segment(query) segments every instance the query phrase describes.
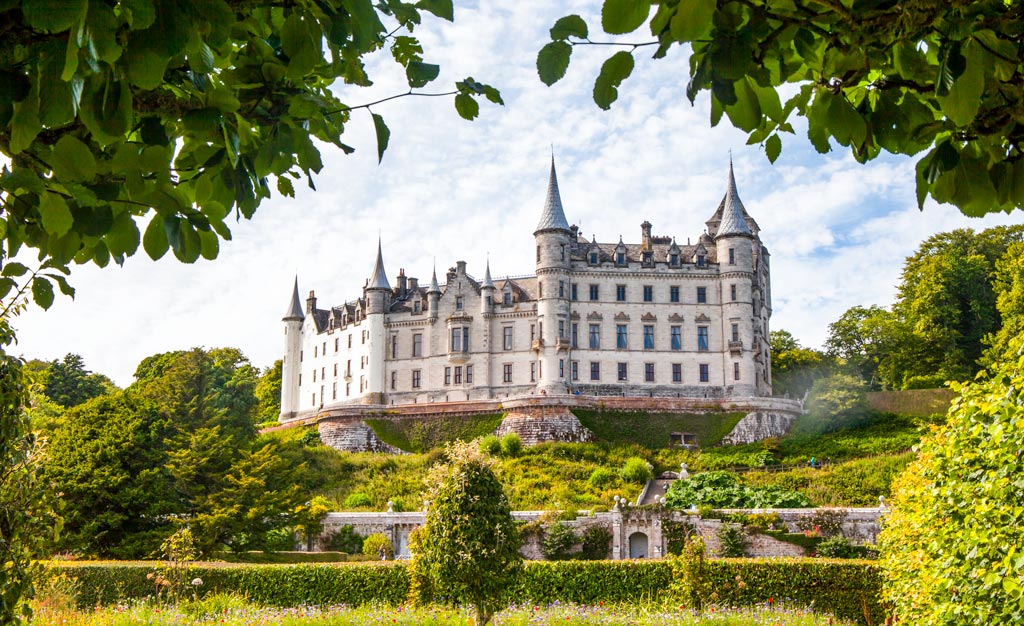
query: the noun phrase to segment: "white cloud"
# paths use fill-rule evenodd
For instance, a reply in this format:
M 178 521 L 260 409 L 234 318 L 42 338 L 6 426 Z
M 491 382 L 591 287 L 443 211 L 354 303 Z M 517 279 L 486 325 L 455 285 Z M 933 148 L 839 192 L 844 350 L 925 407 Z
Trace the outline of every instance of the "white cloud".
M 603 240 L 638 240 L 640 221 L 651 220 L 656 233 L 696 239 L 724 192 L 728 153 L 731 147 L 742 199 L 759 224 L 773 260 L 774 328 L 787 328 L 807 345 L 820 345 L 829 323 L 853 304 L 890 303 L 903 258 L 927 235 L 963 225 L 978 227 L 1019 221 L 1019 215 L 969 220 L 949 207 L 927 206 L 923 215 L 916 210 L 911 162 L 888 157 L 862 167 L 844 151 L 818 156 L 802 136 L 786 138 L 784 152 L 774 167 L 727 122 L 711 129 L 706 96 L 692 106 L 686 98 L 687 68 L 684 51 L 673 51 L 666 60 L 652 61 L 644 48 L 612 111 L 602 112 L 591 101 L 592 84 L 608 49 L 577 47 L 567 77 L 549 89 L 539 82 L 533 63 L 556 17 L 579 11 L 594 25 L 599 23 L 592 0 L 561 2 L 483 0 L 457 10 L 454 25 L 427 17 L 419 30 L 428 61 L 442 64 L 442 78 L 423 91 L 440 92 L 467 75 L 500 87 L 506 106 L 481 104 L 480 118 L 471 124 L 459 119 L 449 98 L 405 98 L 374 106 L 392 128 L 391 146 L 379 166 L 369 113 L 355 110 L 343 140 L 358 151 L 349 157 L 327 146 L 315 193 L 298 180 L 296 200 L 276 198 L 261 206 L 253 221 L 234 224 L 234 241 L 222 245 L 220 259 L 186 267 L 169 258 L 154 264 L 141 253 L 121 268 L 76 267 L 71 280 L 80 291 L 76 301 L 59 300 L 50 312 L 30 311 L 16 322 L 25 356 L 52 359 L 71 351 L 84 355 L 87 366 L 127 385 L 138 361 L 155 352 L 199 346 L 237 345 L 258 365 L 268 365 L 282 353 L 281 320 L 296 272 L 303 294 L 314 288 L 323 306 L 356 297 L 371 268 L 379 232 L 389 277 L 401 269 L 427 282 L 435 257 L 440 275 L 457 260 L 466 260 L 471 274 L 481 275 L 489 252 L 494 277 L 532 272 L 532 232 L 545 197 L 550 145 L 554 145 L 563 200 L 569 219 Z M 406 90 L 401 69 L 383 54 L 367 65 L 375 85 L 368 89 L 338 88 L 348 105 L 371 102 Z

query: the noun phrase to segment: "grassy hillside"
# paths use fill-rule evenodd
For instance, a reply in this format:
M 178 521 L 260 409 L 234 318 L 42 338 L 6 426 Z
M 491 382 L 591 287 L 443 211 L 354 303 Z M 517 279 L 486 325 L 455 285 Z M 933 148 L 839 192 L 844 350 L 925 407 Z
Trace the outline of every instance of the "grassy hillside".
M 457 440 L 468 441 L 493 433 L 499 426 L 503 418 L 503 414 L 485 414 L 483 415 L 458 416 L 428 419 L 392 419 L 384 418 L 364 420 L 381 440 L 402 450 L 409 452 L 425 453 L 446 443 Z
M 577 408 L 572 411 L 584 426 L 591 430 L 598 440 L 614 444 L 637 444 L 650 449 L 669 448 L 670 436 L 673 432 L 695 433 L 699 446 L 706 447 L 717 445 L 744 416 L 744 412 L 723 413 L 685 414 L 636 411 L 617 411 Z

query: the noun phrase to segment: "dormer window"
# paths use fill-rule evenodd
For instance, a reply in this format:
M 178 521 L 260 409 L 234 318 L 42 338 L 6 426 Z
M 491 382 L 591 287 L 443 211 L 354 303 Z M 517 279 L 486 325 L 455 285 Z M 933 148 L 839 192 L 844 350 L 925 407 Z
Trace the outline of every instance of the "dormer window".
M 705 255 L 701 254 L 697 256 L 697 260 L 696 265 L 700 268 L 705 267 Z
M 597 265 L 599 260 L 599 256 L 597 252 L 590 252 L 589 257 L 589 261 L 590 265 Z
M 653 256 L 651 252 L 644 252 L 642 256 L 642 263 L 646 266 L 653 266 Z
M 455 308 L 460 311 L 464 309 L 464 298 L 461 296 L 457 296 L 455 302 Z
M 625 256 L 625 252 L 616 252 L 616 264 L 619 266 L 624 266 L 626 263 Z
M 421 301 L 418 299 L 413 301 L 413 313 L 421 313 L 422 307 Z
M 669 256 L 669 260 L 670 266 L 674 267 L 678 267 L 679 263 L 679 255 L 675 253 L 674 253 Z
M 503 304 L 506 306 L 512 306 L 512 295 L 511 291 L 504 291 L 502 295 L 503 299 Z

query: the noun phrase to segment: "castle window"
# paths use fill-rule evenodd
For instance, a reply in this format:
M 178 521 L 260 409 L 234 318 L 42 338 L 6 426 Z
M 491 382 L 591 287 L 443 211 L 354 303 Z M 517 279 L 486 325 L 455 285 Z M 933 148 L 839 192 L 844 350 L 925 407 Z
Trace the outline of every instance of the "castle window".
M 411 375 L 411 385 L 413 389 L 417 389 L 421 387 L 421 370 L 417 369 L 418 370 L 412 370 Z
M 589 324 L 589 349 L 600 349 L 600 326 L 597 324 Z
M 325 367 L 322 367 L 321 370 L 321 380 L 323 380 L 326 378 L 325 373 Z
M 318 355 L 318 347 L 316 346 L 314 346 L 314 357 L 315 359 Z
M 670 302 L 675 303 L 680 303 L 680 290 L 679 286 L 672 285 L 674 286 L 670 286 Z
M 447 365 L 444 369 L 444 385 L 451 385 L 451 367 Z
M 338 373 L 338 365 L 336 362 L 333 366 L 333 376 L 336 377 L 337 377 Z
M 728 260 L 729 265 L 735 265 L 735 249 L 733 248 L 729 248 L 728 251 L 728 256 L 729 262 Z
M 530 362 L 530 382 L 535 382 L 536 380 L 537 362 Z
M 339 350 L 340 340 L 341 339 L 336 337 L 334 341 L 334 351 L 337 353 Z
M 620 302 L 624 302 L 626 299 L 626 285 L 616 285 L 616 301 Z
M 739 331 L 739 327 L 738 323 L 731 323 L 731 342 L 740 342 Z
M 461 295 L 456 297 L 455 306 L 456 310 L 463 310 L 464 306 L 464 299 Z
M 737 292 L 736 285 L 731 283 L 730 288 L 730 296 L 732 301 L 736 301 L 737 297 Z
M 390 390 L 395 390 L 397 387 L 397 379 L 398 371 L 391 371 Z
M 315 369 L 314 369 L 312 373 L 312 382 L 316 382 L 317 380 L 317 373 Z
M 473 384 L 473 365 L 467 365 L 465 369 L 466 377 L 466 384 Z
M 503 349 L 507 351 L 512 350 L 513 346 L 513 335 L 514 327 L 510 325 L 511 326 L 503 326 Z
M 707 303 L 707 291 L 706 287 L 697 287 L 696 296 L 697 303 Z
M 735 382 L 740 380 L 740 365 L 738 362 L 734 362 L 733 365 L 733 374 Z
M 419 357 L 423 356 L 422 351 L 422 334 L 417 333 L 412 335 L 412 357 Z
M 393 359 L 397 358 L 398 334 L 392 334 L 391 339 L 391 358 Z
M 351 394 L 351 383 L 346 383 L 346 390 L 345 394 L 348 398 Z
M 571 323 L 571 345 L 573 349 L 578 348 L 578 323 Z
M 462 378 L 463 368 L 460 366 L 456 366 L 454 369 L 454 384 L 462 384 Z
M 302 382 L 302 374 L 300 373 L 298 377 L 298 383 L 301 388 Z
M 543 282 L 538 280 L 538 298 L 543 298 Z
M 571 361 L 571 380 L 575 381 L 579 380 L 579 361 Z
M 577 286 L 575 283 L 571 283 L 570 286 L 571 300 L 575 302 L 578 298 L 578 293 Z
M 626 266 L 626 256 L 624 252 L 616 252 L 616 264 L 619 266 Z
M 558 338 L 561 339 L 565 339 L 565 324 L 564 320 L 559 320 L 558 324 L 559 324 Z
M 600 381 L 600 362 L 590 362 L 590 380 L 595 381 Z
M 560 379 L 564 379 L 564 359 L 560 359 L 559 362 L 559 377 Z
M 321 384 L 320 391 L 320 406 L 322 407 L 325 401 L 325 386 Z
M 300 350 L 300 362 L 304 361 L 303 360 L 303 351 Z
M 422 312 L 422 305 L 420 300 L 416 299 L 413 303 L 413 313 L 417 314 Z
M 503 304 L 506 306 L 511 306 L 512 302 L 512 295 L 511 291 L 503 291 Z
M 705 267 L 705 255 L 701 254 L 697 256 L 697 260 L 696 264 L 698 268 L 702 268 Z
M 563 261 L 565 260 L 565 244 L 561 244 L 560 251 L 560 260 Z
M 530 338 L 531 344 L 536 338 L 536 325 L 534 324 L 530 324 Z
M 326 347 L 327 345 L 326 341 L 325 341 L 322 343 L 321 354 L 325 356 L 327 351 Z
M 565 297 L 564 290 L 564 281 L 559 281 L 559 298 L 563 298 Z
M 541 257 L 541 249 L 540 245 L 536 245 L 536 261 L 540 263 Z
M 597 301 L 599 298 L 599 285 L 595 284 L 589 284 L 589 297 L 590 301 Z
M 645 363 L 645 382 L 651 383 L 655 382 L 655 363 Z
M 348 346 L 347 346 L 350 350 L 352 347 L 352 336 L 353 335 L 349 334 L 347 339 L 348 341 Z
M 347 360 L 346 370 L 345 373 L 345 377 L 351 377 L 351 370 L 352 372 L 351 364 L 351 360 Z
M 645 285 L 643 288 L 643 302 L 653 302 L 653 286 L 649 285 Z
M 651 252 L 644 252 L 642 256 L 642 262 L 644 266 L 653 266 L 653 256 Z
M 698 351 L 709 351 L 708 326 L 698 326 L 697 331 L 698 347 Z
M 677 325 L 670 326 L 671 338 L 671 350 L 682 350 L 681 326 Z
M 467 327 L 456 327 L 451 329 L 451 335 L 450 352 L 469 352 L 469 335 L 470 329 Z
M 311 395 L 311 403 L 314 407 L 316 404 L 316 394 L 314 391 Z
M 670 266 L 673 267 L 678 267 L 679 263 L 679 255 L 676 253 L 672 253 L 669 258 Z
M 597 265 L 599 261 L 599 256 L 597 252 L 591 252 L 589 256 L 589 263 L 592 265 Z
M 672 363 L 672 382 L 677 383 L 682 383 L 682 365 L 679 363 Z
M 709 382 L 709 368 L 708 364 L 699 364 L 699 381 L 704 383 Z
M 507 363 L 503 365 L 503 383 L 512 383 L 512 363 Z
M 654 345 L 654 325 L 644 325 L 643 332 L 644 350 L 653 350 L 655 346 Z
M 336 400 L 337 398 L 337 382 L 332 383 L 332 400 Z
M 628 364 L 624 362 L 619 362 L 617 365 L 617 377 L 618 381 L 623 382 L 628 381 Z
M 623 324 L 616 324 L 616 345 L 617 349 L 628 349 L 628 334 L 627 325 Z

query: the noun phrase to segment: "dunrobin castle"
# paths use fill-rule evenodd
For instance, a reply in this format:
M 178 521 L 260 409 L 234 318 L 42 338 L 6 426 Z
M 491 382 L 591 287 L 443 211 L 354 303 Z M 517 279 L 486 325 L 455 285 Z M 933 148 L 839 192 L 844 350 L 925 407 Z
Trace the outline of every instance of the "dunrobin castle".
M 536 252 L 535 274 L 493 280 L 488 264 L 481 279 L 473 277 L 461 260 L 439 282 L 436 271 L 427 285 L 400 271 L 392 283 L 387 276 L 381 249 L 359 298 L 321 309 L 312 290 L 303 307 L 296 284 L 286 313 L 281 420 L 287 421 L 369 406 L 384 407 L 484 401 L 495 403 L 526 397 L 539 399 L 597 397 L 696 398 L 719 402 L 762 399 L 771 395 L 769 336 L 771 301 L 769 254 L 759 236 L 759 226 L 741 203 L 730 162 L 724 197 L 694 242 L 654 234 L 650 222 L 641 223 L 638 243 L 589 240 L 565 218 L 553 160 L 546 199 L 533 235 Z

